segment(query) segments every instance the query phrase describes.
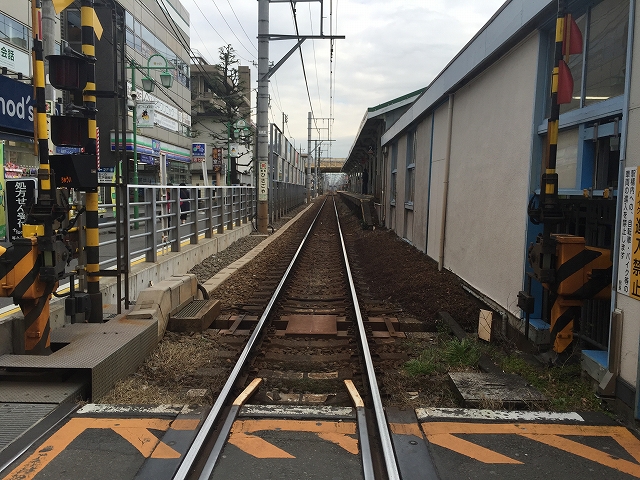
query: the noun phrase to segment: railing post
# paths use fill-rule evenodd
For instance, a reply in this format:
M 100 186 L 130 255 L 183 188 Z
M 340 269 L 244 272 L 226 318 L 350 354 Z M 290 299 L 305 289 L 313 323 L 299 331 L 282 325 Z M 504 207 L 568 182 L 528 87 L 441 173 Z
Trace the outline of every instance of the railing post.
M 220 234 L 224 233 L 224 187 L 217 187 L 215 191 L 216 209 L 217 213 L 216 217 L 219 219 L 219 223 L 216 224 L 217 228 L 217 233 Z
M 150 219 L 146 221 L 146 247 L 147 249 L 145 257 L 147 262 L 157 263 L 157 248 L 159 235 L 156 226 L 157 222 L 156 209 L 157 205 L 156 198 L 156 188 L 145 188 L 145 199 L 151 198 L 150 203 L 146 203 L 145 208 L 146 214 L 144 215 Z
M 225 197 L 226 199 L 225 204 L 227 212 L 226 226 L 228 230 L 233 230 L 233 187 L 226 187 L 226 193 Z
M 131 210 L 132 206 L 127 202 L 128 208 L 124 209 L 125 213 L 124 224 L 124 234 L 129 240 L 131 236 Z M 130 240 L 128 244 L 128 251 L 124 252 L 124 257 L 125 261 L 129 267 L 129 270 L 132 260 L 131 255 L 132 249 L 132 245 Z M 126 191 L 127 201 L 130 197 L 130 186 L 126 186 Z
M 171 188 L 171 200 L 173 204 L 171 209 L 173 213 L 172 224 L 171 236 L 169 237 L 172 239 L 171 246 L 171 252 L 179 252 L 181 249 L 181 242 L 180 227 L 181 223 L 180 214 L 181 214 L 180 207 L 180 201 L 179 188 Z
M 190 237 L 190 244 L 198 244 L 199 240 L 198 227 L 199 220 L 198 201 L 198 188 L 193 187 L 189 189 L 189 198 L 190 206 L 188 216 L 192 217 L 191 218 L 191 222 L 189 222 Z
M 205 204 L 206 208 L 205 213 L 205 225 L 206 229 L 205 232 L 205 238 L 212 238 L 213 236 L 214 221 L 213 216 L 213 210 L 214 194 L 215 190 L 211 187 L 205 187 Z

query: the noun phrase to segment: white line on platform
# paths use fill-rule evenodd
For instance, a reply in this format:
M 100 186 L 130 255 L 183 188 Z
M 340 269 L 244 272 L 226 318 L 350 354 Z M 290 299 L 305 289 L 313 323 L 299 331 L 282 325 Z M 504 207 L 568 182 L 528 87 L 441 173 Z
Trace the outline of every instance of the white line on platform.
M 440 419 L 486 420 L 521 421 L 573 421 L 584 422 L 583 418 L 575 412 L 567 412 L 561 413 L 540 411 L 536 412 L 528 411 L 502 411 L 478 409 L 450 408 L 430 408 L 416 408 L 416 415 L 420 421 L 424 421 Z
M 153 414 L 167 414 L 176 415 L 182 413 L 189 413 L 185 409 L 185 405 L 170 405 L 168 404 L 156 406 L 135 406 L 100 404 L 87 404 L 80 408 L 76 413 L 83 414 L 125 414 L 130 413 Z

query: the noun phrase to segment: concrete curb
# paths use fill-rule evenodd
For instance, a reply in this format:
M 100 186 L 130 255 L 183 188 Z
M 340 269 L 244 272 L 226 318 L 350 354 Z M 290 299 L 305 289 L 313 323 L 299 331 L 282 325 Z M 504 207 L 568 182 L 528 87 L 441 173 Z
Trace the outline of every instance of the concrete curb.
M 157 320 L 158 330 L 158 341 L 162 338 L 165 332 L 170 315 L 187 302 L 193 299 L 197 293 L 197 279 L 194 273 L 193 274 L 177 275 L 161 281 L 154 285 L 142 291 L 139 295 L 133 310 L 127 315 L 127 319 L 137 320 L 140 319 L 153 319 Z

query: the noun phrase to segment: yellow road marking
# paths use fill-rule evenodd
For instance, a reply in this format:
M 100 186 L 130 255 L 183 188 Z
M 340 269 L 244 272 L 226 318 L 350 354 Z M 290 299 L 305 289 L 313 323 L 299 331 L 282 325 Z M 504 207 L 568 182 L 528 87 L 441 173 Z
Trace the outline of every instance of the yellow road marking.
M 261 420 L 239 420 L 234 422 L 229 439 L 229 442 L 255 458 L 295 458 L 294 456 L 257 436 L 251 434 L 260 431 L 289 431 L 314 433 L 320 438 L 335 444 L 352 454 L 357 455 L 359 451 L 357 439 L 347 436 L 356 434 L 356 425 L 352 422 L 320 422 L 313 420 L 284 420 L 265 419 Z
M 111 429 L 134 446 L 145 458 L 158 458 L 167 459 L 180 457 L 179 453 L 161 441 L 148 430 L 155 430 L 166 431 L 170 428 L 178 430 L 191 430 L 197 428 L 198 420 L 178 420 L 174 421 L 159 419 L 119 419 L 89 418 L 83 417 L 71 419 L 40 446 L 35 452 L 19 465 L 4 480 L 31 480 L 70 445 L 75 439 L 88 429 Z
M 419 438 L 423 438 L 422 432 L 419 425 L 415 423 L 410 424 L 398 423 L 390 423 L 389 425 L 392 433 L 400 435 L 410 435 L 415 436 Z
M 421 424 L 421 428 L 430 442 L 485 463 L 522 463 L 453 435 L 476 434 L 487 434 L 491 435 L 502 434 L 518 435 L 553 447 L 595 462 L 605 466 L 640 478 L 640 465 L 626 460 L 613 457 L 609 454 L 564 437 L 569 436 L 610 437 L 629 453 L 640 464 L 640 441 L 624 427 L 618 426 L 594 426 L 572 425 L 542 424 L 491 424 L 450 422 L 427 422 Z
M 237 447 L 256 458 L 264 459 L 273 458 L 295 458 L 294 456 L 257 436 L 252 435 L 248 435 L 242 432 L 233 432 L 229 439 L 229 443 Z

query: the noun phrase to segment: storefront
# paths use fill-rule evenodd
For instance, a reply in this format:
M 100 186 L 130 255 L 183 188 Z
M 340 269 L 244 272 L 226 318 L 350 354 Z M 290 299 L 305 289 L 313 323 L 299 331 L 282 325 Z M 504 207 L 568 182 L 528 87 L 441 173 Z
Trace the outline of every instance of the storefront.
M 167 164 L 167 182 L 171 184 L 189 183 L 191 177 L 189 168 L 190 164 L 190 151 L 184 148 L 140 135 L 136 137 L 138 185 L 152 185 L 160 183 L 160 158 L 162 153 L 165 157 Z M 134 148 L 132 132 L 127 132 L 126 143 L 127 156 L 129 159 L 130 183 L 133 183 L 133 173 L 136 167 L 133 162 L 133 154 Z M 115 133 L 111 132 L 110 137 L 111 151 L 115 151 Z
M 34 148 L 33 111 L 34 107 L 32 86 L 5 76 L 0 75 L 0 205 L 0 238 L 6 238 L 5 192 L 5 179 L 12 178 L 36 177 L 37 173 L 38 163 Z

